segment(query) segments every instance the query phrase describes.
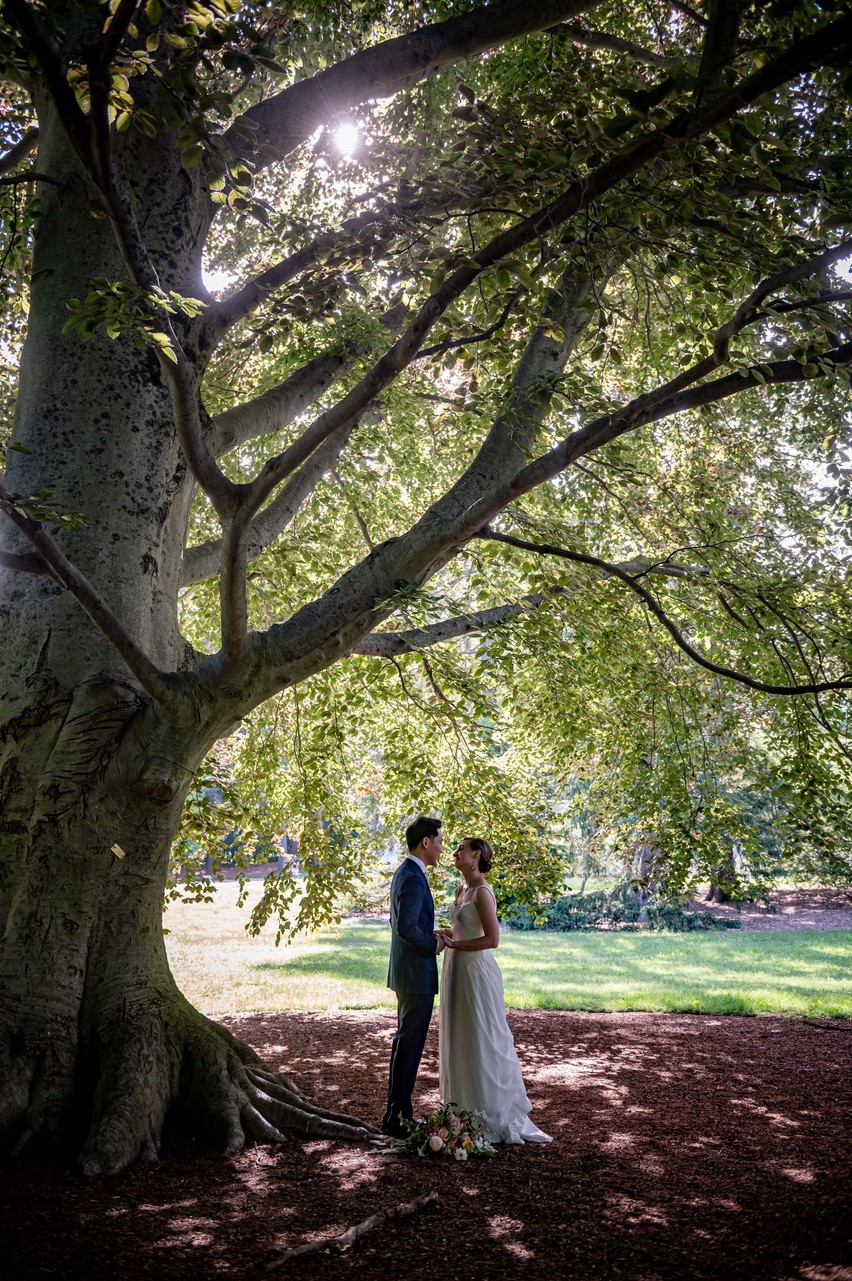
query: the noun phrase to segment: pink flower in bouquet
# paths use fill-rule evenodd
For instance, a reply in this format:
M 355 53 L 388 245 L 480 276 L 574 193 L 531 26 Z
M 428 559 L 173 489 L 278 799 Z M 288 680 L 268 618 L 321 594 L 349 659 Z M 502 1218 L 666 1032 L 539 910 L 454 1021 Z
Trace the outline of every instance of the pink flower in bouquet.
M 440 1136 L 436 1134 L 429 1135 L 428 1144 L 430 1150 L 437 1153 L 444 1147 L 444 1141 Z
M 459 1135 L 461 1144 L 465 1144 L 470 1141 L 470 1136 L 467 1132 L 463 1132 Z
M 452 1117 L 452 1129 L 454 1134 L 458 1134 L 462 1129 L 461 1123 L 457 1117 Z
M 438 1129 L 437 1133 L 440 1138 L 445 1141 L 449 1136 L 449 1132 L 446 1126 L 443 1126 Z

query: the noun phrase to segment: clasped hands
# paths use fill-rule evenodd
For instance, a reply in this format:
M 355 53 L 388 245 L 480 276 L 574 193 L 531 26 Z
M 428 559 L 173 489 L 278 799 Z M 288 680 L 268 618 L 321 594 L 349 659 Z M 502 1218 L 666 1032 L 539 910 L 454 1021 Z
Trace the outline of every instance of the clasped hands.
M 438 941 L 438 945 L 436 951 L 437 956 L 446 947 L 452 949 L 454 945 L 453 942 L 453 932 L 451 928 L 447 927 L 443 927 L 434 931 L 434 933 Z

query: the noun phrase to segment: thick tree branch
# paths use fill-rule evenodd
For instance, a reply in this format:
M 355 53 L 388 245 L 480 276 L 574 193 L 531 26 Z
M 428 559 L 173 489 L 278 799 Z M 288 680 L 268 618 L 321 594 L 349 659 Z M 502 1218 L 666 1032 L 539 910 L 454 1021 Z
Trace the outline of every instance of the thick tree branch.
M 224 136 L 236 155 L 251 155 L 254 165 L 259 169 L 288 154 L 328 121 L 364 102 L 389 97 L 452 64 L 498 47 L 515 38 L 543 30 L 596 6 L 597 0 L 509 0 L 505 3 L 480 7 L 458 18 L 427 27 L 360 52 L 312 78 L 297 83 L 249 109 Z M 247 123 L 256 139 L 250 143 L 241 131 Z
M 32 519 L 6 487 L 0 484 L 0 508 L 36 550 L 36 557 L 12 558 L 18 560 L 39 559 L 46 568 L 48 576 L 73 596 L 113 646 L 142 686 L 154 699 L 163 704 L 168 703 L 173 690 L 167 675 L 156 667 L 106 604 L 94 586 L 67 558 L 58 545 L 41 523 Z M 8 567 L 22 568 L 20 563 Z M 45 569 L 28 571 L 45 573 Z
M 160 365 L 171 392 L 177 433 L 190 470 L 201 488 L 208 497 L 224 526 L 228 523 L 238 503 L 241 487 L 235 484 L 218 467 L 209 444 L 204 438 L 195 371 L 182 349 L 170 324 L 166 321 L 163 327 L 172 339 L 176 360 L 172 361 L 157 349 Z
M 62 187 L 65 185 L 62 181 L 33 169 L 20 174 L 0 177 L 0 186 L 11 186 L 24 185 L 39 182 L 46 183 L 58 187 Z
M 321 254 L 332 246 L 339 250 L 347 241 L 363 250 L 357 235 L 368 227 L 388 222 L 388 211 L 384 209 L 367 211 L 344 222 L 340 227 L 317 236 L 310 242 L 266 270 L 224 299 L 213 305 L 203 327 L 205 345 L 215 346 L 229 328 L 258 308 L 271 293 L 293 280 L 318 262 Z
M 107 69 L 116 55 L 132 21 L 138 5 L 138 0 L 119 0 L 118 4 L 106 21 L 97 58 L 98 69 L 102 71 Z
M 226 524 L 221 542 L 219 561 L 219 585 L 222 651 L 227 663 L 232 664 L 239 662 L 244 652 L 248 629 L 247 571 L 248 557 L 248 521 L 244 512 L 237 512 Z
M 786 82 L 852 38 L 852 14 L 830 24 L 794 45 L 702 110 L 682 113 L 667 125 L 653 129 L 615 155 L 544 208 L 494 238 L 469 261 L 450 273 L 440 288 L 427 299 L 396 343 L 379 359 L 348 395 L 313 421 L 300 438 L 279 455 L 269 460 L 251 485 L 250 503 L 256 511 L 276 486 L 299 465 L 329 434 L 353 418 L 414 359 L 433 326 L 449 307 L 484 270 L 561 223 L 654 159 L 707 132 L 765 93 Z
M 748 390 L 765 386 L 793 384 L 823 376 L 818 366 L 804 366 L 798 361 L 790 359 L 761 364 L 672 395 L 653 393 L 638 398 L 612 414 L 604 415 L 575 432 L 559 445 L 524 468 L 512 487 L 512 498 L 516 498 L 557 475 L 577 459 L 599 448 L 628 431 L 704 405 L 713 404 Z M 843 369 L 852 364 L 852 342 L 823 353 L 820 360 L 827 369 Z
M 39 553 L 25 554 L 19 554 L 4 552 L 0 552 L 0 567 L 14 571 L 28 573 L 49 578 L 57 581 L 43 557 Z
M 389 659 L 424 649 L 445 641 L 459 639 L 504 625 L 530 612 L 534 612 L 547 602 L 556 598 L 568 596 L 589 581 L 589 576 L 574 586 L 558 586 L 544 593 L 526 594 L 517 601 L 494 606 L 474 613 L 445 619 L 435 623 L 399 632 L 374 632 L 356 645 L 351 652 L 357 655 Z M 631 575 L 654 574 L 680 578 L 706 576 L 707 571 L 694 567 L 634 559 L 619 564 L 618 568 Z M 602 569 L 600 577 L 611 577 L 608 571 Z
M 669 61 L 667 57 L 629 41 L 602 31 L 585 28 L 582 24 L 564 23 L 559 26 L 554 34 L 566 35 L 575 43 L 594 49 L 603 49 L 626 54 L 635 61 L 655 67 L 665 67 Z
M 219 457 L 258 437 L 281 430 L 314 403 L 352 363 L 353 354 L 337 352 L 320 355 L 296 371 L 281 384 L 268 390 L 252 400 L 224 411 L 212 418 L 208 440 L 212 453 Z
M 709 0 L 708 23 L 705 32 L 695 94 L 696 104 L 720 86 L 725 68 L 733 61 L 737 48 L 742 7 L 742 0 Z
M 255 559 L 285 530 L 316 487 L 337 461 L 351 433 L 351 426 L 340 430 L 321 446 L 288 482 L 274 500 L 255 517 L 248 530 L 246 545 L 247 564 Z M 181 586 L 187 586 L 212 579 L 219 573 L 224 543 L 219 539 L 187 548 L 184 554 L 181 570 Z
M 12 170 L 36 148 L 38 143 L 39 133 L 37 127 L 30 127 L 25 132 L 20 141 L 7 152 L 0 157 L 0 175 L 8 174 Z
M 850 253 L 852 241 L 846 240 L 835 246 L 761 281 L 714 336 L 712 354 L 651 392 L 639 396 L 620 409 L 598 418 L 572 434 L 547 454 L 532 462 L 519 474 L 512 496 L 517 497 L 556 475 L 577 460 L 626 432 L 686 410 L 717 402 L 754 387 L 798 382 L 821 375 L 820 368 L 789 359 L 755 365 L 728 377 L 706 382 L 700 382 L 730 359 L 730 341 L 748 326 L 766 317 L 764 304 L 779 288 L 817 276 Z M 852 360 L 852 343 L 823 353 L 822 361 L 826 368 L 842 368 Z M 773 303 L 773 311 L 791 310 L 813 300 Z
M 550 544 L 529 542 L 485 527 L 478 535 L 483 538 L 542 555 L 550 555 L 588 566 L 616 577 L 640 597 L 672 637 L 679 648 L 696 663 L 716 675 L 722 676 L 763 693 L 789 696 L 794 695 L 816 694 L 830 690 L 852 689 L 852 677 L 847 676 L 835 681 L 796 685 L 778 685 L 757 680 L 745 674 L 707 659 L 696 650 L 662 608 L 654 596 L 634 576 L 619 566 L 590 555 Z
M 74 148 L 88 171 L 91 160 L 91 150 L 88 122 L 67 79 L 62 61 L 41 18 L 26 0 L 5 0 L 6 7 L 41 69 L 48 89 L 57 107 L 59 116 Z
M 536 610 L 558 593 L 547 593 L 526 594 L 517 601 L 485 609 L 472 614 L 442 620 L 436 623 L 400 632 L 376 632 L 361 640 L 351 651 L 354 655 L 389 659 L 416 652 L 441 642 L 460 639 L 510 622 L 526 613 Z

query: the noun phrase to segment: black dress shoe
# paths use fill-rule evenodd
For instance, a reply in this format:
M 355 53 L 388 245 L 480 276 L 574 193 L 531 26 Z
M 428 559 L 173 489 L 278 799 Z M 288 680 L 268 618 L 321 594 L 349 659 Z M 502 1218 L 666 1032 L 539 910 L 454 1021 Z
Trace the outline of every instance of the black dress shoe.
M 406 1139 L 408 1136 L 408 1131 L 399 1124 L 385 1124 L 383 1123 L 381 1127 L 382 1133 L 392 1138 L 399 1139 Z

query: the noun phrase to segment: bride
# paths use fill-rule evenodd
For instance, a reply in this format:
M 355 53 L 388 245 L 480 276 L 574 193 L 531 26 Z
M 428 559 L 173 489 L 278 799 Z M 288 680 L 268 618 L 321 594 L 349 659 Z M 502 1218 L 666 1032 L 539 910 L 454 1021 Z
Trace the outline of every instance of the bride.
M 494 852 L 486 840 L 467 837 L 455 850 L 454 863 L 462 878 L 450 916 L 452 928 L 439 931 L 446 944 L 440 991 L 439 1039 L 440 1090 L 442 1101 L 481 1111 L 485 1118 L 490 1143 L 551 1142 L 551 1138 L 536 1127 L 528 1117 L 532 1105 L 527 1097 L 513 1039 L 506 1020 L 502 974 L 491 951 L 499 945 L 499 931 L 494 894 L 484 875 L 491 867 Z

